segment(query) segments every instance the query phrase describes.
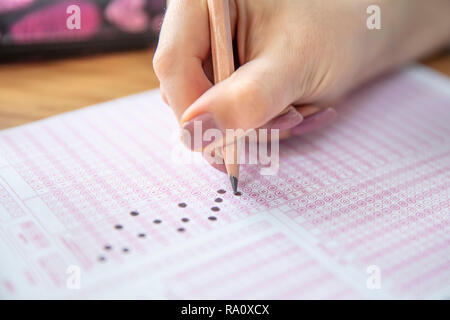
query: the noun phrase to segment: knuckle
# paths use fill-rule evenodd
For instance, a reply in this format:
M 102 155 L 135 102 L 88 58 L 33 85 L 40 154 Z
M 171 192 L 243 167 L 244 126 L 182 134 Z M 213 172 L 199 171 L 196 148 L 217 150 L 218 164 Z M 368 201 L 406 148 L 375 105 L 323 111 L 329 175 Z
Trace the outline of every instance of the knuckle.
M 153 59 L 153 66 L 155 73 L 160 80 L 166 77 L 169 73 L 171 69 L 171 67 L 173 63 L 174 50 L 169 48 L 159 48 L 155 53 Z
M 235 121 L 243 128 L 255 128 L 261 126 L 266 122 L 271 104 L 269 96 L 265 87 L 257 80 L 250 80 L 236 84 L 232 91 L 234 101 L 233 105 L 237 110 L 232 113 L 239 115 Z

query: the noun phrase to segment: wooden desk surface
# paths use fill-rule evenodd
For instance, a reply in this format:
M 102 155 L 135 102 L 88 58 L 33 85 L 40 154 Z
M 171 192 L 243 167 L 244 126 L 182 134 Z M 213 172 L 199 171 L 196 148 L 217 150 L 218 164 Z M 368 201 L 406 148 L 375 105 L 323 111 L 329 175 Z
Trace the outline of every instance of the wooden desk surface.
M 153 71 L 152 64 L 153 50 L 148 50 L 122 53 L 115 53 L 97 56 L 42 62 L 0 65 L 0 129 L 8 128 L 40 119 L 71 110 L 158 87 L 159 83 Z M 426 60 L 425 64 L 450 76 L 450 53 Z

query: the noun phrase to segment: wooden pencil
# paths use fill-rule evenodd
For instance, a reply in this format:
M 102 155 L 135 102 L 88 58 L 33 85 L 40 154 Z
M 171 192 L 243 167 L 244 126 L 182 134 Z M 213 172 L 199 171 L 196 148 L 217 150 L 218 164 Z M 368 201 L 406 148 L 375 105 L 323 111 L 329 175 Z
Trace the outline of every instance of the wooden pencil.
M 214 82 L 217 83 L 226 79 L 235 71 L 234 66 L 233 47 L 232 40 L 230 14 L 229 4 L 229 0 L 207 0 L 209 16 L 212 60 L 213 62 Z M 236 139 L 231 144 L 227 141 L 227 145 L 223 147 L 223 158 L 232 187 L 234 193 L 237 193 L 239 173 L 239 168 Z

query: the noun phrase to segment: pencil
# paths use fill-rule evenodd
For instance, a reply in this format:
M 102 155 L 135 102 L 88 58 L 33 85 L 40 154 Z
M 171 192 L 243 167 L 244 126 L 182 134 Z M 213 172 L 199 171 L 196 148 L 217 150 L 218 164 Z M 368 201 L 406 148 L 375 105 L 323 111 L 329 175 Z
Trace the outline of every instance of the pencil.
M 215 83 L 222 81 L 229 77 L 234 71 L 234 63 L 230 15 L 229 4 L 229 0 L 208 0 L 207 3 L 209 15 L 211 46 L 211 50 Z M 223 147 L 223 157 L 227 172 L 230 179 L 231 185 L 234 193 L 237 193 L 239 170 L 238 158 L 236 140 L 232 143 L 226 142 L 226 146 Z

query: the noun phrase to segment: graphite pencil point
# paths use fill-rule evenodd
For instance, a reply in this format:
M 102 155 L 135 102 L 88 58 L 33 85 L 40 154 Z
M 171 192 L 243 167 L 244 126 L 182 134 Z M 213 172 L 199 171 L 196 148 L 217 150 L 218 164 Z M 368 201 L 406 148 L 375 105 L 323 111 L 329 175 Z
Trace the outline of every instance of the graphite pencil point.
M 237 193 L 238 181 L 238 179 L 234 176 L 231 175 L 230 178 L 231 184 L 233 191 L 233 193 Z

